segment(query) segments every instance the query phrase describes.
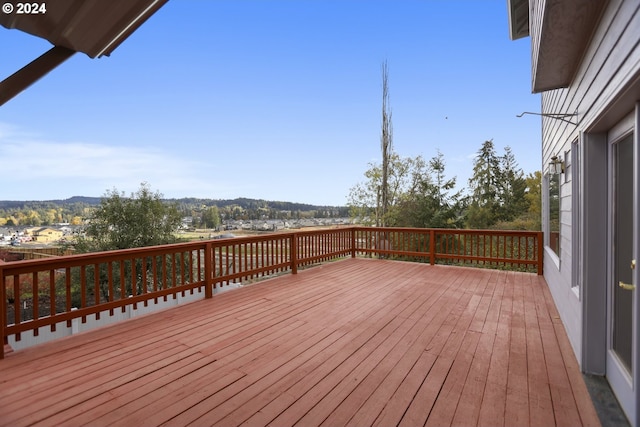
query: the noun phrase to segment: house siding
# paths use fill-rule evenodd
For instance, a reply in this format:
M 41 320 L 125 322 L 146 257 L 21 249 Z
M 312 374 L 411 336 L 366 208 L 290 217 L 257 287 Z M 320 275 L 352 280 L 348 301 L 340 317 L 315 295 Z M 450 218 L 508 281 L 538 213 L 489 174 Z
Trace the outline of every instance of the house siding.
M 566 117 L 576 125 L 551 117 L 542 117 L 542 130 L 543 166 L 545 173 L 552 156 L 570 157 L 570 149 L 584 149 L 573 144 L 581 138 L 582 133 L 606 132 L 614 123 L 633 111 L 634 105 L 630 103 L 621 105 L 616 102 L 635 79 L 640 78 L 640 39 L 637 32 L 640 27 L 640 1 L 613 0 L 607 4 L 570 86 L 566 88 L 542 92 L 542 113 L 577 113 L 575 117 Z M 545 252 L 545 276 L 578 360 L 583 361 L 583 322 L 582 283 L 577 283 L 579 276 L 571 264 L 581 262 L 572 258 L 576 252 L 572 247 L 573 227 L 581 227 L 574 220 L 572 193 L 572 183 L 562 175 L 561 180 L 561 206 L 560 221 L 561 247 L 559 262 L 548 248 Z M 537 51 L 535 34 L 539 34 L 539 29 L 532 28 L 532 53 Z M 583 173 L 589 173 L 584 162 L 575 168 L 582 180 Z M 533 13 L 542 10 L 537 0 L 532 8 Z M 534 16 L 531 26 L 541 25 L 540 20 Z M 543 231 L 549 232 L 543 220 Z M 574 282 L 579 286 L 573 289 Z

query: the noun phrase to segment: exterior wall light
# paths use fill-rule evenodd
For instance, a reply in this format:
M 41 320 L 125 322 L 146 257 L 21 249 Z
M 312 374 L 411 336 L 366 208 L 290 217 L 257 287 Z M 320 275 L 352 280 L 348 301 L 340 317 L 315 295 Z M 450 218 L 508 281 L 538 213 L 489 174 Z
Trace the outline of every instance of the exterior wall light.
M 549 164 L 549 169 L 552 174 L 556 174 L 557 175 L 565 172 L 565 164 L 563 160 L 556 155 L 555 155 L 551 157 L 551 160 Z

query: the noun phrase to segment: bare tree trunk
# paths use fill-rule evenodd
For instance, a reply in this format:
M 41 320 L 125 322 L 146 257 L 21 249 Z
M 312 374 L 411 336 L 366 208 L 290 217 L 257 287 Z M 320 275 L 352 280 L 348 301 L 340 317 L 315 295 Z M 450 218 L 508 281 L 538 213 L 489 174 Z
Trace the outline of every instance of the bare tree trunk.
M 392 131 L 391 110 L 389 104 L 388 73 L 388 67 L 386 59 L 382 65 L 383 94 L 382 105 L 382 130 L 381 139 L 382 161 L 382 174 L 381 197 L 381 210 L 380 214 L 382 226 L 386 226 L 387 218 L 387 214 L 389 206 L 389 186 L 388 182 L 389 168 L 389 160 L 391 156 L 393 138 Z

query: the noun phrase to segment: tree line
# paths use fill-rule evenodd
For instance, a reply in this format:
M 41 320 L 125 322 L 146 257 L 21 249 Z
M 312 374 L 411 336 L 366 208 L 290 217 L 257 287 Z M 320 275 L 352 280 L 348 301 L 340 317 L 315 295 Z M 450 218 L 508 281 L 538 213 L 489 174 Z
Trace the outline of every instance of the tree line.
M 427 162 L 422 156 L 412 157 L 402 157 L 393 150 L 393 134 L 392 113 L 389 101 L 388 65 L 386 59 L 382 64 L 382 121 L 380 143 L 382 158 L 380 164 L 373 162 L 365 173 L 365 180 L 351 188 L 348 199 L 351 216 L 365 225 L 400 227 L 489 229 L 491 228 L 541 230 L 541 172 L 526 175 L 519 166 L 511 149 L 507 146 L 501 156 L 497 153 L 492 139 L 485 141 L 475 156 L 473 163 L 473 176 L 469 179 L 467 188 L 457 189 L 455 177 L 447 178 L 445 158 L 440 151 Z
M 351 188 L 348 200 L 351 216 L 368 225 L 401 227 L 499 229 L 541 230 L 541 173 L 537 172 L 526 175 L 519 166 L 510 147 L 505 147 L 503 154 L 499 156 L 491 139 L 482 144 L 473 161 L 473 173 L 466 188 L 458 189 L 456 185 L 456 177 L 447 177 L 444 155 L 440 152 L 427 161 L 422 156 L 412 157 L 403 157 L 392 151 L 388 155 L 386 175 L 383 164 L 372 163 L 365 173 L 365 180 Z
M 214 228 L 214 218 L 225 220 L 289 219 L 312 218 L 339 218 L 348 216 L 348 206 L 321 206 L 291 202 L 271 201 L 246 198 L 223 200 L 193 198 L 167 199 L 162 200 L 169 204 L 175 204 L 178 211 L 183 217 L 190 217 L 194 220 L 193 227 Z M 31 226 L 48 226 L 61 223 L 66 223 L 74 225 L 81 225 L 86 222 L 100 205 L 101 201 L 104 197 L 74 197 L 66 200 L 38 201 L 0 201 L 0 227 Z M 110 197 L 114 191 L 109 190 L 105 197 Z

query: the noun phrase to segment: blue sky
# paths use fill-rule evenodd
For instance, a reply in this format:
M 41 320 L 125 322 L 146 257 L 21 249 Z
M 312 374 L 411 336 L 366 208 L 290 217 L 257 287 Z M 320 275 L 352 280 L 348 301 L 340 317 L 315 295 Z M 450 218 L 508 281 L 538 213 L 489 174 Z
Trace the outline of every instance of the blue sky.
M 393 0 L 210 0 L 171 0 L 108 57 L 93 60 L 79 53 L 0 108 L 0 200 L 49 200 L 75 196 L 100 196 L 112 188 L 129 193 L 145 182 L 168 197 L 197 197 L 219 199 L 245 197 L 316 204 L 345 205 L 350 188 L 362 181 L 370 162 L 380 162 L 381 92 L 381 63 L 387 59 L 395 151 L 402 156 L 433 158 L 439 149 L 444 155 L 447 175 L 464 187 L 470 177 L 473 158 L 483 142 L 492 138 L 499 153 L 509 144 L 525 173 L 540 169 L 540 119 L 534 116 L 515 117 L 523 111 L 540 111 L 540 97 L 531 94 L 530 39 L 510 41 L 505 0 Z M 18 31 L 0 27 L 0 78 L 5 78 L 50 48 L 50 43 Z

